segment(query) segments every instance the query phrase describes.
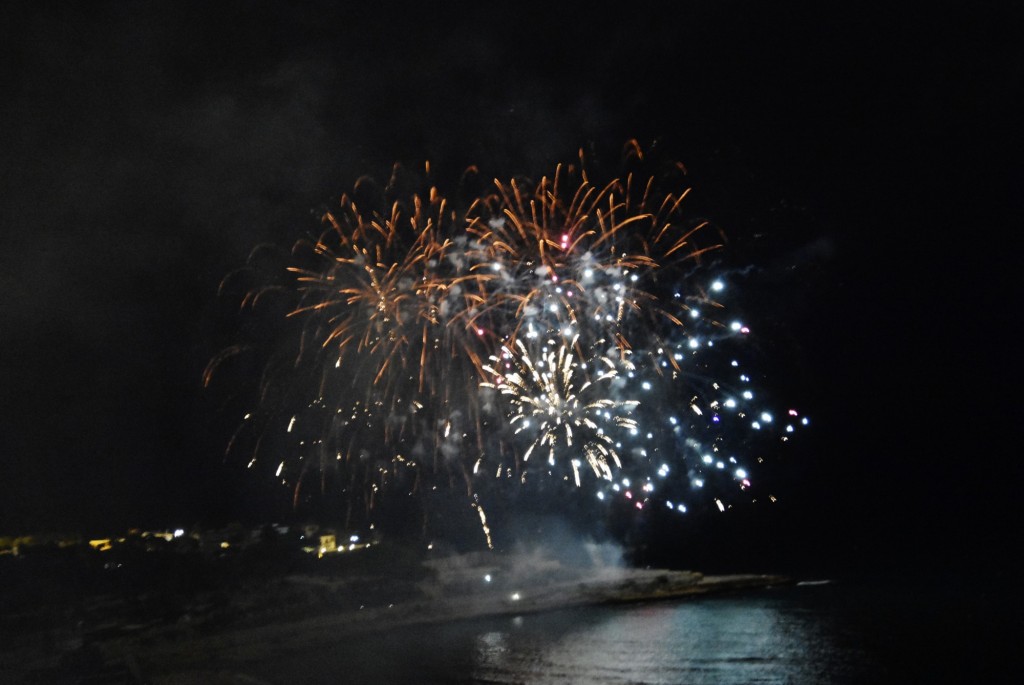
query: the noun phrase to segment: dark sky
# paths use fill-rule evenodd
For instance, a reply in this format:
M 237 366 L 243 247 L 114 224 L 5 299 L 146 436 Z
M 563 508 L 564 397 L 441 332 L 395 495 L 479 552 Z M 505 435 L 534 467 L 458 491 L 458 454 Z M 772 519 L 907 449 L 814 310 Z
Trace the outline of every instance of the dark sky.
M 581 148 L 616 152 L 629 137 L 669 149 L 689 167 L 697 205 L 734 237 L 739 250 L 775 277 L 757 301 L 783 337 L 778 344 L 801 368 L 792 389 L 806 397 L 817 431 L 792 468 L 792 490 L 817 533 L 995 543 L 1015 529 L 1019 456 L 1017 318 L 1020 311 L 1019 248 L 1011 248 L 1021 219 L 1021 139 L 1012 105 L 1024 96 L 1019 21 L 1007 11 L 961 7 L 915 11 L 860 4 L 803 8 L 776 3 L 730 2 L 623 3 L 606 9 L 483 3 L 463 14 L 426 4 L 315 2 L 15 2 L 0 7 L 0 164 L 0 286 L 0 531 L 153 525 L 232 514 L 231 473 L 220 466 L 224 435 L 200 383 L 203 367 L 222 342 L 214 328 L 217 284 L 259 242 L 289 245 L 313 215 L 364 174 L 386 175 L 392 162 L 431 163 L 443 178 L 476 163 L 495 175 L 547 172 Z

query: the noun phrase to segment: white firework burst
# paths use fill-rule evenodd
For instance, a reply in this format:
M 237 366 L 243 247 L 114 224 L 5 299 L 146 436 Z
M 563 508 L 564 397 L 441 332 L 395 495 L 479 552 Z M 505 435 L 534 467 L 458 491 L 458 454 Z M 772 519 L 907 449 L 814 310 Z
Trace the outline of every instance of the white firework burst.
M 640 402 L 633 400 L 620 400 L 609 396 L 613 383 L 619 376 L 617 363 L 607 356 L 596 356 L 588 361 L 581 356 L 577 336 L 570 341 L 548 340 L 537 354 L 532 354 L 520 339 L 502 346 L 500 356 L 492 356 L 484 369 L 494 381 L 482 382 L 482 387 L 494 388 L 507 398 L 509 405 L 508 417 L 515 434 L 527 433 L 533 438 L 521 457 L 525 464 L 536 450 L 548 448 L 547 465 L 553 468 L 566 459 L 571 466 L 576 486 L 580 486 L 580 467 L 585 460 L 599 479 L 612 480 L 612 467 L 621 468 L 622 464 L 614 434 L 619 430 L 637 432 L 639 424 L 630 414 Z

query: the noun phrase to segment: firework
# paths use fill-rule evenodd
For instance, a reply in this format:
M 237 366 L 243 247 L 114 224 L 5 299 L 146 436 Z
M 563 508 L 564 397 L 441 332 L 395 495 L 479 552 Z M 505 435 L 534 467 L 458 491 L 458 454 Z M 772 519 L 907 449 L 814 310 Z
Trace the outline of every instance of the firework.
M 575 483 L 579 487 L 581 461 L 577 455 L 582 455 L 597 477 L 612 481 L 612 466 L 620 469 L 622 465 L 611 434 L 620 427 L 636 433 L 638 423 L 627 414 L 639 402 L 613 400 L 602 392 L 602 386 L 614 381 L 618 374 L 615 362 L 605 356 L 594 359 L 593 375 L 586 371 L 590 360 L 578 358 L 576 352 L 579 339 L 576 335 L 568 345 L 549 340 L 536 361 L 521 340 L 516 340 L 513 348 L 504 345 L 500 357 L 491 357 L 492 365 L 483 368 L 495 381 L 481 383 L 481 387 L 495 388 L 510 398 L 509 424 L 515 434 L 526 432 L 534 436 L 522 455 L 522 463 L 527 462 L 535 449 L 548 447 L 547 467 L 556 467 L 556 450 L 568 455 Z
M 726 317 L 729 288 L 707 259 L 723 247 L 725 239 L 709 222 L 689 220 L 683 211 L 688 189 L 672 185 L 678 176 L 630 171 L 607 183 L 592 184 L 582 154 L 578 164 L 561 165 L 537 182 L 495 180 L 490 190 L 467 201 L 450 201 L 434 186 L 410 193 L 397 168 L 386 188 L 377 191 L 365 178 L 323 218 L 324 231 L 296 243 L 280 277 L 247 290 L 242 309 L 254 317 L 270 298 L 285 300 L 267 315 L 285 325 L 265 360 L 257 407 L 248 412 L 228 451 L 245 453 L 245 462 L 292 489 L 296 506 L 309 491 L 303 486 L 316 475 L 325 494 L 333 485 L 350 509 L 370 512 L 382 498 L 442 491 L 462 493 L 486 522 L 480 496 L 501 487 L 525 488 L 544 478 L 568 480 L 576 487 L 593 487 L 598 499 L 625 498 L 641 508 L 658 499 L 679 512 L 694 492 L 707 490 L 717 506 L 753 486 L 744 453 L 752 435 L 786 439 L 799 422 L 779 420 L 761 405 L 730 344 L 751 332 L 742 321 Z M 266 346 L 267 339 L 238 343 L 212 361 L 205 378 L 240 351 Z M 629 145 L 628 162 L 645 161 L 637 145 Z

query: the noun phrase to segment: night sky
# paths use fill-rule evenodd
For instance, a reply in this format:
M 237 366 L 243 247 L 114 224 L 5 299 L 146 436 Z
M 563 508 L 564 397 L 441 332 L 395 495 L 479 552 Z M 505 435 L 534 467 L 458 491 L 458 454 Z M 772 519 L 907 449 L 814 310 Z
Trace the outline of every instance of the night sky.
M 387 176 L 393 162 L 432 165 L 442 183 L 473 163 L 495 176 L 547 173 L 582 148 L 613 158 L 629 138 L 668 150 L 689 168 L 695 211 L 714 219 L 732 239 L 731 250 L 760 270 L 763 288 L 749 294 L 787 376 L 776 380 L 814 416 L 814 429 L 781 465 L 795 537 L 860 556 L 929 552 L 968 559 L 1006 549 L 1019 524 L 1020 453 L 1018 319 L 1020 312 L 1021 131 L 1012 105 L 1024 96 L 1019 21 L 1007 11 L 821 4 L 817 9 L 753 2 L 622 3 L 603 10 L 482 3 L 464 14 L 416 3 L 266 2 L 15 2 L 0 7 L 0 228 L 0 533 L 218 523 L 251 513 L 235 469 L 221 463 L 229 426 L 201 381 L 204 366 L 226 341 L 218 322 L 217 284 L 261 242 L 288 246 L 361 175 Z

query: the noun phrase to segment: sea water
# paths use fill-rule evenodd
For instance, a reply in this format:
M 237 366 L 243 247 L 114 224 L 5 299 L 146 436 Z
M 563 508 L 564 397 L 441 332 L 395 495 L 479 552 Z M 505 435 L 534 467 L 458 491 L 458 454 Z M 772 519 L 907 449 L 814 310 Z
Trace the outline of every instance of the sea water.
M 846 582 L 821 579 L 788 586 L 687 600 L 591 607 L 406 628 L 345 639 L 263 665 L 249 675 L 273 683 L 517 683 L 754 684 L 820 684 L 963 682 L 1019 682 L 1014 649 L 1019 619 L 1005 599 L 965 582 Z

